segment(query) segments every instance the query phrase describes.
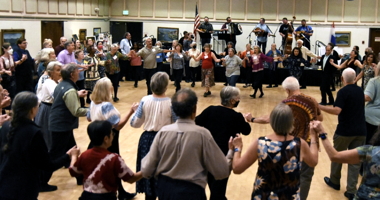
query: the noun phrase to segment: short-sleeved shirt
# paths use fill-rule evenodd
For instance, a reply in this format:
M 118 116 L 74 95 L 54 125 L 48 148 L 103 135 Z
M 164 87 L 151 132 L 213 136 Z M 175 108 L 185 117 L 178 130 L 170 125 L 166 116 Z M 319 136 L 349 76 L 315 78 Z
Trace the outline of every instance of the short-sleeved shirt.
M 118 183 L 120 179 L 126 181 L 133 177 L 134 174 L 119 155 L 115 153 L 112 153 L 105 149 L 97 147 L 94 147 L 81 154 L 74 166 L 70 167 L 69 171 L 72 176 L 84 175 L 83 183 L 84 191 L 97 194 L 106 193 L 116 193 L 118 187 Z
M 364 107 L 364 94 L 362 89 L 358 86 L 354 84 L 349 84 L 344 87 L 338 91 L 336 100 L 333 107 L 337 107 L 341 108 L 341 112 L 338 116 L 338 124 L 336 129 L 335 134 L 342 136 L 366 136 L 366 128 L 364 112 L 363 105 Z
M 87 114 L 87 118 L 90 119 L 92 120 L 90 121 L 101 120 L 105 120 L 109 121 L 112 125 L 117 125 L 120 121 L 120 114 L 118 110 L 109 102 L 104 102 L 97 104 L 96 104 L 92 101 L 90 105 L 90 110 Z
M 361 199 L 380 199 L 380 171 L 379 167 L 380 161 L 380 147 L 378 146 L 365 145 L 356 148 L 358 152 L 360 160 L 363 164 L 363 170 L 364 168 L 363 177 L 361 183 L 359 187 L 356 195 Z
M 146 47 L 145 47 L 138 51 L 137 55 L 141 56 L 143 58 L 144 62 L 143 68 L 148 69 L 153 69 L 157 67 L 156 56 L 158 54 L 163 52 L 164 50 L 158 47 L 153 47 L 150 49 Z
M 254 28 L 259 28 L 265 31 L 263 32 L 266 32 L 266 34 L 263 35 L 265 36 L 258 36 L 257 39 L 259 42 L 267 42 L 267 34 L 268 33 L 271 32 L 268 28 L 269 27 L 265 24 L 260 24 L 260 23 Z
M 226 57 L 225 55 L 226 71 L 226 77 L 230 77 L 234 75 L 240 75 L 240 65 L 242 64 L 242 60 L 237 56 L 235 55 L 232 57 L 231 58 L 228 54 Z
M 294 31 L 304 31 L 308 33 L 312 33 L 313 31 L 311 26 L 306 26 L 308 25 L 304 26 L 300 26 Z M 309 39 L 310 37 L 310 35 L 308 35 L 304 34 L 305 37 Z
M 75 61 L 75 56 L 74 52 L 73 52 L 69 54 L 69 52 L 65 49 L 59 53 L 57 57 L 57 60 L 63 64 L 75 63 L 76 59 Z
M 380 80 L 379 76 L 374 78 L 370 79 L 364 92 L 364 94 L 369 96 L 372 100 L 373 101 L 369 101 L 365 107 L 365 114 L 366 122 L 367 122 L 375 126 L 376 126 L 380 125 L 380 96 L 377 95 L 380 95 Z

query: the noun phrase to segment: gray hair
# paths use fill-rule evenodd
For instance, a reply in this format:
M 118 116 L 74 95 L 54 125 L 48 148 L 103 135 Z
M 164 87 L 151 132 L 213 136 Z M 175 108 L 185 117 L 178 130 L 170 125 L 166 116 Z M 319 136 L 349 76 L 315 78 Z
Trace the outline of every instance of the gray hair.
M 69 80 L 71 79 L 71 75 L 77 68 L 76 64 L 71 63 L 69 64 L 64 65 L 61 69 L 61 75 L 63 80 Z
M 158 44 L 162 45 L 162 42 L 161 41 L 157 41 L 156 44 L 157 46 Z
M 110 45 L 112 49 L 113 48 L 118 48 L 119 47 L 118 43 L 114 43 Z
M 286 135 L 291 132 L 292 132 L 293 128 L 293 114 L 291 108 L 287 105 L 283 103 L 280 103 L 273 109 L 270 115 L 270 124 L 275 133 L 279 135 Z
M 300 87 L 299 84 L 298 80 L 295 77 L 291 76 L 289 77 L 287 77 L 282 83 L 282 87 L 285 89 L 289 89 L 287 90 L 294 91 L 299 90 Z
M 230 100 L 235 98 L 240 95 L 240 89 L 236 87 L 228 86 L 227 86 L 223 88 L 220 93 L 221 103 L 224 106 L 231 106 L 231 104 Z
M 164 94 L 167 89 L 167 87 L 169 83 L 169 77 L 167 73 L 165 72 L 157 72 L 152 76 L 150 86 L 153 93 L 159 95 Z
M 49 62 L 49 63 L 46 68 L 46 71 L 50 77 L 50 73 L 54 71 L 54 67 L 57 66 L 61 67 L 62 69 L 63 64 L 58 61 L 53 61 Z
M 53 48 L 45 48 L 41 50 L 41 55 L 40 60 L 45 61 L 49 60 L 49 55 L 50 53 L 54 53 L 55 52 Z
M 351 68 L 347 68 L 343 71 L 342 75 L 346 83 L 354 83 L 354 81 L 356 77 L 356 72 Z
M 298 38 L 297 43 L 300 42 L 302 45 L 304 43 L 303 40 L 299 39 Z
M 67 41 L 68 42 L 65 42 L 64 47 L 66 50 L 69 45 L 75 43 L 72 41 Z

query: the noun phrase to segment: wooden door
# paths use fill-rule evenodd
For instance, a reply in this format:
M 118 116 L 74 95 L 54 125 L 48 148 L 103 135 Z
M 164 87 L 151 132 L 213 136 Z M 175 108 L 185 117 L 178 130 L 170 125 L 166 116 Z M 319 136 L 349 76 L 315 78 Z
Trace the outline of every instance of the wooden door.
M 369 47 L 373 47 L 372 48 L 376 56 L 380 51 L 380 28 L 370 28 L 369 41 Z
M 53 42 L 53 48 L 58 45 L 60 44 L 60 39 L 64 34 L 64 30 L 63 21 L 41 21 L 41 49 L 43 48 L 42 45 L 44 39 L 51 39 Z

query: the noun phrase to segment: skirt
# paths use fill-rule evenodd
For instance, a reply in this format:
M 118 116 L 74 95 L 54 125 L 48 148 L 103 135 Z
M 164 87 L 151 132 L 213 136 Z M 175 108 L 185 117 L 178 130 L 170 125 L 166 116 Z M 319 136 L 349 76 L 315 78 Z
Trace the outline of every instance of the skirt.
M 95 80 L 85 80 L 85 89 L 88 90 L 93 91 L 94 88 L 96 83 L 99 79 Z
M 157 132 L 155 131 L 144 131 L 140 138 L 138 146 L 137 161 L 136 168 L 136 172 L 140 171 L 141 169 L 141 162 L 142 160 L 148 153 L 155 137 Z M 149 179 L 142 179 L 136 182 L 136 192 L 140 193 L 144 193 L 149 196 L 156 196 L 156 181 L 153 177 Z
M 48 149 L 50 151 L 52 143 L 52 135 L 50 131 L 48 129 L 48 124 L 51 108 L 52 104 L 41 102 L 38 112 L 35 118 L 35 123 L 39 126 L 41 127 L 42 134 Z
M 213 68 L 207 69 L 203 69 L 202 67 L 202 76 L 201 74 L 202 80 L 202 85 L 200 86 L 205 87 L 210 87 L 215 86 L 214 75 L 214 70 Z M 207 78 L 206 76 L 208 75 L 209 77 Z

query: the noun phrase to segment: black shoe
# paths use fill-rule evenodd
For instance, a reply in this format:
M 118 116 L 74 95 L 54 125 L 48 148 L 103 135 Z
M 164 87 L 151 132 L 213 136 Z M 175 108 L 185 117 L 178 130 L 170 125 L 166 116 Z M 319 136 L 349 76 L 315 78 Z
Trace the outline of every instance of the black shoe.
M 274 85 L 273 87 L 278 87 L 278 85 Z
M 251 94 L 253 95 L 249 95 L 251 96 L 249 97 L 256 98 L 256 94 Z
M 260 98 L 262 98 L 264 95 L 264 93 L 261 93 L 259 97 Z
M 327 103 L 323 102 L 318 103 L 321 105 L 327 105 Z
M 339 185 L 332 183 L 329 177 L 324 177 L 324 180 L 327 185 L 332 188 L 336 190 L 340 190 L 340 185 Z
M 268 86 L 265 87 L 267 88 L 272 88 L 272 86 L 270 85 Z
M 350 193 L 349 194 L 346 190 L 346 192 L 344 192 L 344 196 L 348 198 L 349 200 L 353 200 L 355 196 L 354 194 Z
M 224 86 L 227 86 L 228 84 L 229 83 L 224 83 Z
M 122 193 L 118 195 L 118 199 L 121 200 L 129 200 L 134 198 L 137 194 L 138 193 L 132 193 L 124 192 L 126 193 Z
M 328 105 L 334 105 L 334 102 L 330 102 L 328 103 L 326 104 Z
M 245 88 L 249 87 L 249 85 L 247 84 L 242 87 Z
M 208 93 L 206 91 L 203 96 L 206 97 L 208 96 Z
M 300 87 L 300 89 L 307 89 L 305 88 L 307 87 L 304 86 Z
M 191 85 L 191 87 L 194 87 L 195 85 L 194 81 Z
M 138 86 L 137 82 L 136 84 L 135 82 L 134 87 L 137 88 Z
M 206 93 L 209 95 L 211 95 L 211 92 L 209 91 Z
M 113 99 L 114 102 L 118 102 L 119 100 L 119 98 L 115 97 Z
M 39 188 L 39 192 L 49 192 L 57 190 L 57 186 L 53 185 L 45 184 L 47 185 L 40 186 Z

